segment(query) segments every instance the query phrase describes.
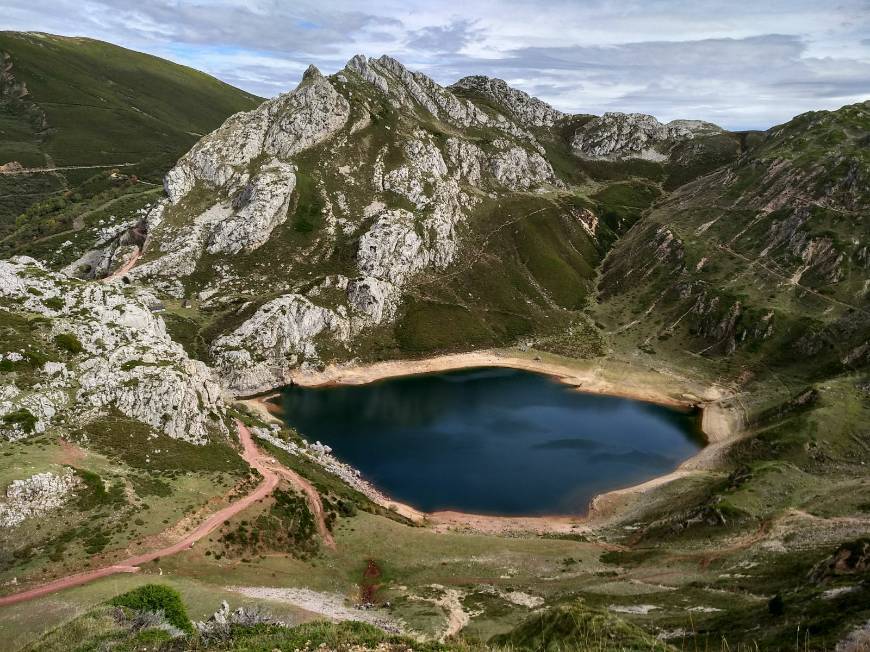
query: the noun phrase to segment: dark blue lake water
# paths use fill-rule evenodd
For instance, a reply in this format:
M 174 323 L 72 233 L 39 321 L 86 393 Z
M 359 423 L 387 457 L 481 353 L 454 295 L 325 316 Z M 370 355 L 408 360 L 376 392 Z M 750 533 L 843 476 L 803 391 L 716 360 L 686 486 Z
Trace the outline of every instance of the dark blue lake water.
M 359 469 L 368 480 L 391 497 L 425 511 L 452 509 L 471 513 L 520 515 L 584 513 L 592 496 L 605 491 L 636 484 L 671 471 L 703 446 L 696 414 L 623 398 L 581 393 L 547 376 L 516 370 L 489 368 L 391 379 L 367 385 L 320 388 L 287 387 L 283 391 L 284 419 L 309 440 L 329 444 L 337 456 Z

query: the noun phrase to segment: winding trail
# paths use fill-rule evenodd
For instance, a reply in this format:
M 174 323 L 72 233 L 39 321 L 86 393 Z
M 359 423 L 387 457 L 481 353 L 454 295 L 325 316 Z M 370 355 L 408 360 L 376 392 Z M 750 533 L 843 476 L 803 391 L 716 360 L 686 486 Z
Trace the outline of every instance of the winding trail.
M 195 543 L 222 525 L 223 522 L 249 507 L 254 503 L 272 493 L 283 475 L 279 470 L 267 465 L 265 461 L 270 459 L 260 453 L 247 427 L 237 420 L 236 424 L 243 449 L 241 458 L 262 474 L 263 479 L 252 492 L 211 515 L 183 538 L 170 546 L 125 559 L 109 566 L 64 577 L 19 593 L 0 597 L 0 607 L 22 602 L 91 582 L 97 579 L 118 573 L 137 573 L 140 565 L 161 557 L 168 557 L 188 549 Z M 314 488 L 308 485 L 315 496 L 319 506 L 320 498 Z M 319 523 L 326 528 L 322 518 L 323 508 L 321 505 Z M 330 535 L 326 545 L 335 546 Z M 310 501 L 312 496 L 306 491 Z
M 275 462 L 276 465 L 268 468 L 272 471 L 283 477 L 305 494 L 310 509 L 315 519 L 319 535 L 326 546 L 333 550 L 337 548 L 333 537 L 326 524 L 323 506 L 318 492 L 309 481 L 297 473 Z M 271 458 L 265 458 L 271 460 Z

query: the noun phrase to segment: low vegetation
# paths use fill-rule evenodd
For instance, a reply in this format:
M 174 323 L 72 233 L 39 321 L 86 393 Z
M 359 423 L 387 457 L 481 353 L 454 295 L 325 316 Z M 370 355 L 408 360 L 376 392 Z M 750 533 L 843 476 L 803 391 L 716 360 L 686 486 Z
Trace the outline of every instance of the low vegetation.
M 158 584 L 147 584 L 110 600 L 110 605 L 128 608 L 135 611 L 160 613 L 166 620 L 170 624 L 182 631 L 192 633 L 193 625 L 189 618 L 184 604 L 178 592 L 167 586 Z

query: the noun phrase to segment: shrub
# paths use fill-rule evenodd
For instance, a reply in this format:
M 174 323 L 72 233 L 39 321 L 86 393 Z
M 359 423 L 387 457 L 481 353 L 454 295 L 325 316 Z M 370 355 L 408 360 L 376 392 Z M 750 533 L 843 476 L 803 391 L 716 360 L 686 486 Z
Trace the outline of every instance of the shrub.
M 84 511 L 107 505 L 118 505 L 125 503 L 124 485 L 119 482 L 112 484 L 108 491 L 102 478 L 96 473 L 81 468 L 71 467 L 85 486 L 79 492 L 77 504 L 80 509 Z
M 147 363 L 140 359 L 135 359 L 133 360 L 129 360 L 125 362 L 120 365 L 120 369 L 123 371 L 130 371 L 135 368 L 139 366 L 143 366 Z
M 33 433 L 38 419 L 26 408 L 21 408 L 3 416 L 2 421 L 9 427 L 20 426 L 25 433 Z
M 29 365 L 33 368 L 40 368 L 51 359 L 42 351 L 31 349 L 25 352 L 25 356 Z
M 785 608 L 784 601 L 781 594 L 776 594 L 768 603 L 768 610 L 771 615 L 776 616 L 780 616 L 784 614 Z
M 83 351 L 83 347 L 79 339 L 75 335 L 67 333 L 61 333 L 54 337 L 55 344 L 60 348 L 74 355 L 81 353 Z
M 606 611 L 587 606 L 580 600 L 540 611 L 532 615 L 507 633 L 497 635 L 489 640 L 490 647 L 499 648 L 533 650 L 646 650 L 652 652 L 663 652 L 674 649 L 657 640 L 635 625 L 621 619 Z
M 193 633 L 193 626 L 188 616 L 183 602 L 178 592 L 168 586 L 156 584 L 146 584 L 124 594 L 117 596 L 110 601 L 111 605 L 125 607 L 138 611 L 162 612 L 169 623 L 188 633 Z

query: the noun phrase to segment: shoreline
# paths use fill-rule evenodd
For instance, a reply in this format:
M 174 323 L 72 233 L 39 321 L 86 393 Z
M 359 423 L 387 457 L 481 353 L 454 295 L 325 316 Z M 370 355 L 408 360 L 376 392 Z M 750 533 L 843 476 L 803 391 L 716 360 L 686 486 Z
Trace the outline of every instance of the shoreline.
M 393 360 L 361 365 L 351 364 L 330 366 L 322 371 L 314 371 L 294 369 L 286 374 L 290 382 L 303 387 L 319 387 L 337 385 L 363 385 L 399 377 L 429 374 L 483 367 L 500 367 L 528 371 L 548 375 L 583 392 L 623 397 L 673 407 L 696 407 L 701 403 L 722 398 L 721 393 L 706 397 L 688 393 L 678 396 L 645 383 L 618 383 L 603 376 L 601 366 L 590 369 L 573 366 L 566 359 L 550 354 L 532 351 L 533 357 L 519 355 L 519 352 L 490 349 L 465 353 L 449 354 L 416 360 Z M 579 364 L 585 361 L 575 361 Z
M 619 488 L 594 496 L 585 514 L 528 516 L 486 515 L 453 511 L 422 512 L 413 507 L 392 499 L 372 486 L 374 494 L 386 497 L 383 507 L 396 509 L 418 524 L 431 526 L 436 532 L 470 530 L 485 534 L 504 534 L 509 532 L 530 531 L 540 534 L 580 534 L 591 531 L 593 522 L 607 520 L 622 509 L 618 504 L 626 498 L 643 495 L 672 481 L 713 470 L 726 449 L 742 436 L 742 420 L 736 410 L 720 405 L 730 395 L 721 388 L 685 379 L 670 378 L 666 383 L 658 370 L 631 368 L 616 372 L 612 366 L 622 361 L 577 361 L 538 351 L 485 350 L 412 360 L 393 360 L 362 365 L 356 364 L 332 365 L 321 371 L 290 370 L 285 376 L 290 383 L 303 387 L 321 387 L 370 384 L 394 378 L 486 367 L 512 368 L 547 375 L 582 392 L 622 397 L 671 407 L 701 410 L 699 428 L 706 443 L 696 454 L 685 460 L 671 472 L 631 486 Z M 280 421 L 280 410 L 269 400 L 280 394 L 279 386 L 237 399 L 267 421 Z

